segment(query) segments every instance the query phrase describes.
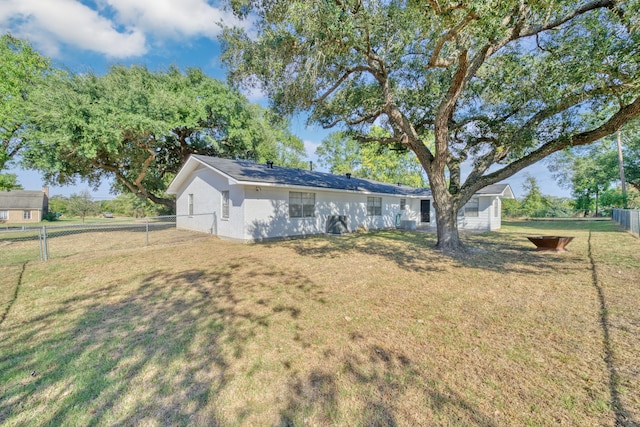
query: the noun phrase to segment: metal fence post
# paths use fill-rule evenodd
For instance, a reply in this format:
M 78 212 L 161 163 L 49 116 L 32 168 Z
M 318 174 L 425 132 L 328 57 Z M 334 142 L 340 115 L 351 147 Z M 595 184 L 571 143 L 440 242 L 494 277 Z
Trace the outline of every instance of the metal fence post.
M 44 261 L 43 247 L 42 234 L 42 229 L 38 229 L 38 236 L 39 248 L 40 260 L 43 261 Z
M 43 244 L 43 259 L 44 261 L 48 261 L 49 257 L 48 250 L 48 244 L 47 239 L 46 226 L 42 226 Z
M 149 246 L 149 221 L 147 217 L 146 220 L 146 246 Z

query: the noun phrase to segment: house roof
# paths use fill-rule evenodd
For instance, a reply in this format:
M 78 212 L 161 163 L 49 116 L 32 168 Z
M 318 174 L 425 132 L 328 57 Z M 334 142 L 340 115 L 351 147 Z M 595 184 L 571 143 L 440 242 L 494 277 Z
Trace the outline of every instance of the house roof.
M 43 209 L 45 193 L 41 191 L 29 190 L 13 190 L 11 191 L 0 191 L 0 209 Z
M 513 199 L 515 198 L 514 194 L 509 184 L 492 184 L 481 189 L 475 193 L 476 195 L 491 196 L 496 196 Z
M 344 175 L 339 175 L 323 172 L 274 166 L 271 168 L 266 165 L 242 160 L 234 160 L 198 155 L 192 155 L 166 191 L 171 194 L 175 194 L 180 184 L 199 164 L 216 170 L 231 178 L 241 184 L 257 184 L 257 183 L 349 191 L 368 193 L 403 195 L 430 196 L 432 192 L 427 188 L 419 189 L 403 185 L 391 184 L 353 177 L 349 178 Z
M 203 166 L 217 171 L 225 175 L 239 184 L 264 184 L 301 187 L 382 194 L 402 195 L 420 197 L 429 197 L 433 194 L 429 188 L 416 188 L 403 185 L 391 184 L 353 177 L 349 178 L 344 175 L 339 175 L 323 172 L 281 167 L 275 165 L 271 168 L 266 165 L 244 160 L 235 160 L 199 155 L 191 155 L 183 167 L 176 176 L 166 191 L 170 194 L 176 194 L 181 185 L 193 171 Z M 515 198 L 509 184 L 492 184 L 478 191 L 475 195 L 486 196 L 496 196 L 510 198 Z

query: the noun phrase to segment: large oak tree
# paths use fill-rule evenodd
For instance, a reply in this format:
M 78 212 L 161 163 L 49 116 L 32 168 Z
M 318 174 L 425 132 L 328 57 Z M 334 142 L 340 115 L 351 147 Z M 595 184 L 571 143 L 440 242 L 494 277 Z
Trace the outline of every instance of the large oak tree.
M 299 166 L 304 152 L 303 142 L 289 132 L 287 121 L 256 105 L 250 103 L 237 91 L 230 88 L 224 83 L 207 76 L 198 68 L 182 72 L 176 68 L 155 72 L 139 66 L 113 66 L 106 75 L 58 73 L 51 75 L 33 97 L 27 146 L 23 153 L 23 165 L 43 172 L 47 181 L 65 185 L 80 178 L 95 186 L 106 179 L 113 179 L 115 192 L 131 193 L 141 198 L 172 208 L 176 202 L 164 192 L 168 184 L 191 153 L 260 161 L 271 160 L 286 166 Z
M 511 0 L 501 2 L 428 0 L 229 0 L 236 14 L 255 21 L 250 34 L 238 28 L 226 28 L 223 34 L 223 60 L 230 70 L 230 80 L 247 85 L 260 85 L 281 112 L 288 113 L 310 110 L 310 121 L 326 127 L 345 127 L 362 142 L 402 143 L 414 152 L 428 175 L 436 211 L 438 248 L 455 251 L 462 248 L 457 229 L 456 212 L 481 188 L 503 180 L 555 152 L 571 146 L 586 145 L 609 134 L 640 113 L 640 47 L 638 3 L 609 0 L 566 1 L 548 0 L 533 1 Z M 383 125 L 391 134 L 386 139 L 368 135 L 372 125 Z M 606 111 L 594 121 L 584 119 L 587 111 Z M 426 144 L 434 136 L 435 145 Z

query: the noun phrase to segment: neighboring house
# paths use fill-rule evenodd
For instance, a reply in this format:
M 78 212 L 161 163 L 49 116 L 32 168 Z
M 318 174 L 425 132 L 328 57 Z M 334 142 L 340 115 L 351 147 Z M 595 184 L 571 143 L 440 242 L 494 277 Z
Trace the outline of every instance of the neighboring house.
M 4 191 L 0 191 L 0 222 L 22 223 L 33 222 L 40 222 L 48 211 L 48 188 L 44 187 L 42 191 L 19 190 Z
M 411 228 L 433 228 L 435 215 L 430 190 L 383 183 L 341 175 L 275 166 L 270 161 L 267 165 L 198 155 L 192 155 L 176 176 L 166 192 L 176 195 L 177 227 L 209 233 L 228 239 L 247 242 L 319 234 L 328 232 L 335 233 L 398 227 Z M 514 198 L 509 185 L 491 185 L 477 193 L 460 213 L 459 224 L 462 229 L 493 230 L 501 227 L 501 197 Z

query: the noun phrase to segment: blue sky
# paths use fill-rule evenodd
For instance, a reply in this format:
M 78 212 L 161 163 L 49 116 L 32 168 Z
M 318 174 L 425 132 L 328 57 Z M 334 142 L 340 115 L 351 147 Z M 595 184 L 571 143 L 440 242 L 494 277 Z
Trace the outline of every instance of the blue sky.
M 57 66 L 65 67 L 75 72 L 92 71 L 102 74 L 113 64 L 143 64 L 152 70 L 165 69 L 172 64 L 181 68 L 196 67 L 203 69 L 208 75 L 225 80 L 225 71 L 219 60 L 219 47 L 216 38 L 220 30 L 219 22 L 238 23 L 229 11 L 222 9 L 216 1 L 203 0 L 0 0 L 0 33 L 10 32 L 16 37 L 27 40 L 42 54 L 52 59 Z M 505 181 L 510 183 L 517 197 L 524 195 L 521 187 L 527 173 L 535 177 L 546 195 L 569 196 L 568 190 L 559 187 L 543 162 L 530 167 Z M 329 131 L 316 127 L 306 127 L 304 117 L 292 117 L 292 131 L 304 141 L 308 159 L 316 162 L 315 149 Z M 12 169 L 25 189 L 38 189 L 44 184 L 38 172 Z M 74 186 L 62 187 L 50 186 L 50 195 L 68 195 L 89 188 L 85 183 Z M 97 190 L 91 192 L 96 200 L 114 197 L 109 192 L 109 183 L 105 183 Z M 259 93 L 246 93 L 249 99 L 263 104 L 267 102 Z

